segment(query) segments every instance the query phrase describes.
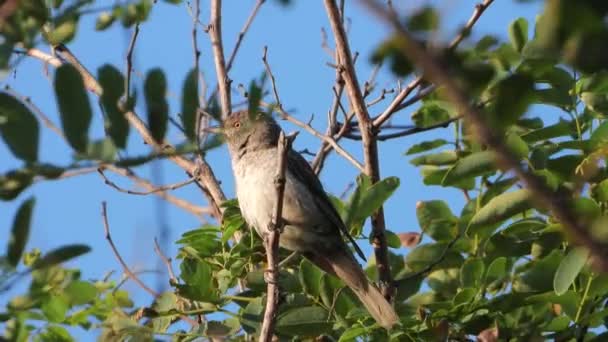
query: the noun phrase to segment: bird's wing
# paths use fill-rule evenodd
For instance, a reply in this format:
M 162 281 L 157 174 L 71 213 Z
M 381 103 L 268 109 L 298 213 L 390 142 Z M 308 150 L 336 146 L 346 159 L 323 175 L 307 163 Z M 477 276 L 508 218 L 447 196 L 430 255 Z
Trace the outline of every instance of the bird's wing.
M 333 224 L 335 226 L 344 234 L 353 245 L 358 255 L 364 260 L 366 260 L 365 256 L 348 230 L 337 211 L 331 202 L 318 178 L 306 160 L 298 153 L 292 150 L 290 150 L 287 155 L 288 160 L 287 167 L 288 171 L 301 183 L 312 192 L 317 206 Z

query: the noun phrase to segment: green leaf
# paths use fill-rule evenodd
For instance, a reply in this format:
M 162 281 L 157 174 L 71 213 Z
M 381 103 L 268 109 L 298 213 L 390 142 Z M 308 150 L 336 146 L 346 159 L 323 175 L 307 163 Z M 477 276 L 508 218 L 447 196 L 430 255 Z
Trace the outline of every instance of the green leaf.
M 112 25 L 116 18 L 113 14 L 112 12 L 106 11 L 100 14 L 97 19 L 95 25 L 95 30 L 100 31 L 102 31 L 106 29 Z
M 252 80 L 250 83 L 248 93 L 248 109 L 249 115 L 253 116 L 257 114 L 259 110 L 259 106 L 262 96 L 262 89 L 258 86 L 256 82 Z
M 29 162 L 35 162 L 38 157 L 39 133 L 39 125 L 37 119 L 27 106 L 12 96 L 6 93 L 0 92 L 0 134 L 11 151 L 16 157 Z
M 530 267 L 524 272 L 516 277 L 513 283 L 513 290 L 517 292 L 537 292 L 552 291 L 553 287 L 550 280 L 554 278 L 555 273 L 563 257 L 562 252 L 558 250 L 553 250 L 550 254 L 543 258 L 532 262 Z
M 449 165 L 453 164 L 457 159 L 458 161 L 458 156 L 457 152 L 452 150 L 447 150 L 449 151 L 444 151 L 436 153 L 423 155 L 412 159 L 410 162 L 411 164 L 416 166 L 425 165 Z
M 167 83 L 165 76 L 162 70 L 157 68 L 151 70 L 147 73 L 144 85 L 144 93 L 146 102 L 148 126 L 153 137 L 158 143 L 162 143 L 166 134 L 167 128 L 169 106 L 166 99 Z
M 389 60 L 391 72 L 399 76 L 405 76 L 409 74 L 413 71 L 413 66 L 409 60 L 403 53 L 402 50 L 407 47 L 406 41 L 398 34 L 391 35 L 391 37 L 384 41 L 375 48 L 370 59 L 372 64 L 379 64 L 386 60 Z
M 182 94 L 182 104 L 181 115 L 182 125 L 187 138 L 194 141 L 198 132 L 195 132 L 196 128 L 197 113 L 199 106 L 198 81 L 198 75 L 197 70 L 191 70 L 187 75 L 183 85 Z
M 77 69 L 70 64 L 64 64 L 56 70 L 54 82 L 54 88 L 60 112 L 62 127 L 69 144 L 78 152 L 86 152 L 86 148 L 88 143 L 88 132 L 92 117 L 92 113 L 88 97 L 83 80 Z
M 401 248 L 401 241 L 398 235 L 393 232 L 389 230 L 385 230 L 385 235 L 388 247 L 392 248 L 397 249 Z
M 179 286 L 178 288 L 180 295 L 184 291 L 190 294 L 194 294 L 198 301 L 214 302 L 217 298 L 217 296 L 213 282 L 214 279 L 211 267 L 208 263 L 186 257 L 183 261 L 180 267 L 181 271 L 180 277 L 184 280 L 187 286 Z M 190 295 L 186 297 L 192 298 Z
M 329 316 L 328 312 L 321 308 L 316 306 L 308 306 L 304 307 L 299 307 L 288 310 L 279 316 L 277 318 L 276 327 L 277 331 L 283 334 L 303 336 L 317 336 L 324 333 L 328 333 L 332 331 L 333 322 L 329 320 L 328 316 Z
M 71 342 L 75 340 L 70 336 L 69 331 L 63 327 L 59 325 L 47 325 L 44 331 L 38 336 L 42 342 Z
M 526 19 L 520 17 L 511 23 L 509 27 L 509 36 L 511 43 L 517 52 L 521 52 L 526 43 L 528 39 L 528 23 Z
M 46 36 L 47 41 L 54 46 L 60 44 L 66 43 L 70 41 L 74 38 L 76 32 L 77 26 L 77 16 L 73 16 L 70 18 L 68 18 L 54 27 Z
M 558 123 L 541 128 L 530 132 L 523 135 L 522 139 L 527 142 L 530 143 L 562 136 L 569 135 L 572 133 L 572 129 L 570 123 L 562 119 L 560 119 Z
M 434 7 L 426 6 L 419 10 L 410 17 L 407 24 L 408 29 L 412 31 L 428 31 L 435 30 L 439 27 L 439 23 L 440 19 L 438 14 Z
M 507 263 L 507 257 L 499 257 L 494 259 L 487 269 L 486 278 L 486 284 L 490 284 L 495 281 L 499 280 L 504 277 L 508 274 Z
M 563 258 L 556 271 L 553 281 L 553 286 L 556 294 L 561 295 L 567 291 L 574 281 L 588 260 L 589 252 L 587 249 L 580 247 L 576 247 L 569 251 L 567 255 Z
M 446 173 L 448 172 L 449 168 L 439 168 L 436 166 L 430 166 L 423 166 L 420 170 L 423 177 L 423 183 L 426 185 L 439 185 L 444 186 L 442 183 Z M 454 187 L 467 190 L 471 190 L 475 188 L 475 178 L 468 178 L 459 181 L 452 185 Z
M 472 178 L 494 172 L 496 167 L 495 166 L 496 160 L 493 151 L 483 151 L 479 152 L 473 153 L 459 160 L 446 173 L 442 181 L 442 185 L 446 186 L 449 185 L 453 185 L 458 182 L 460 182 L 464 179 L 468 178 Z
M 90 143 L 87 147 L 86 157 L 91 159 L 106 162 L 114 162 L 117 152 L 116 147 L 111 139 L 107 138 L 105 139 L 97 140 Z
M 482 233 L 484 226 L 491 225 L 501 222 L 521 212 L 531 208 L 531 202 L 530 204 L 531 195 L 529 191 L 525 189 L 521 189 L 515 191 L 504 193 L 495 197 L 491 200 L 476 213 L 471 220 L 467 229 L 467 235 L 471 236 Z M 483 232 L 487 234 L 488 232 Z
M 71 305 L 81 305 L 86 304 L 93 301 L 96 297 L 98 292 L 96 287 L 92 284 L 88 282 L 82 281 L 73 281 L 66 287 L 65 292 L 68 298 Z
M 534 90 L 535 102 L 548 105 L 552 105 L 561 108 L 568 108 L 572 106 L 573 100 L 569 93 L 567 89 L 557 88 L 547 88 L 545 89 L 538 89 Z
M 593 193 L 596 199 L 597 200 L 601 202 L 608 202 L 608 179 L 606 179 L 597 184 L 593 189 Z
M 448 141 L 447 141 L 443 139 L 434 139 L 436 140 L 427 141 L 420 143 L 414 145 L 409 148 L 405 154 L 408 155 L 419 153 L 434 149 L 442 146 L 448 144 Z
M 479 258 L 470 258 L 465 261 L 460 270 L 460 279 L 461 287 L 465 288 L 469 287 L 476 288 L 480 286 L 484 275 L 485 269 L 484 261 Z
M 416 214 L 421 230 L 437 241 L 452 240 L 458 232 L 458 219 L 452 213 L 447 204 L 443 201 L 437 200 L 431 201 L 424 201 L 416 203 Z
M 123 149 L 126 147 L 129 130 L 129 124 L 123 112 L 119 107 L 119 100 L 125 93 L 124 84 L 124 78 L 120 71 L 111 65 L 106 64 L 98 69 L 98 80 L 103 90 L 101 97 L 101 102 L 105 111 L 107 118 L 105 125 L 106 132 L 112 139 L 116 146 Z
M 460 264 L 464 261 L 461 255 L 453 250 L 446 250 L 448 246 L 448 242 L 438 242 L 440 243 L 426 244 L 421 244 L 411 251 L 405 258 L 405 262 L 411 271 L 416 272 L 421 271 L 431 264 L 439 261 L 439 264 L 435 266 L 435 270 L 451 267 L 460 267 Z
M 509 148 L 517 157 L 522 158 L 526 158 L 529 154 L 529 149 L 528 144 L 516 133 L 512 132 L 507 135 L 506 140 L 506 144 Z
M 151 308 L 157 312 L 168 312 L 177 308 L 178 297 L 171 291 L 167 291 L 159 295 L 155 300 Z M 159 317 L 152 319 L 152 327 L 154 331 L 158 333 L 162 333 L 166 332 L 172 321 L 177 315 L 166 315 L 168 316 Z
M 532 78 L 527 75 L 521 74 L 513 74 L 499 81 L 494 90 L 495 94 L 494 100 L 489 109 L 488 124 L 494 129 L 498 131 L 503 131 L 517 121 L 526 111 L 528 107 L 532 102 L 534 98 L 534 82 Z
M 590 144 L 592 149 L 597 149 L 601 147 L 604 147 L 608 141 L 608 121 L 605 121 L 599 126 L 594 130 L 590 138 Z
M 323 274 L 318 267 L 314 265 L 309 261 L 307 259 L 303 259 L 300 264 L 299 271 L 299 279 L 304 292 L 317 298 L 320 294 L 320 284 L 321 278 Z
M 49 296 L 47 300 L 43 302 L 41 307 L 42 311 L 46 317 L 50 322 L 59 323 L 63 322 L 69 307 L 65 299 L 61 296 L 53 295 Z
M 59 264 L 87 253 L 92 249 L 86 245 L 78 244 L 73 244 L 60 247 L 50 251 L 38 260 L 32 266 L 33 270 L 40 269 L 48 267 Z
M 345 222 L 346 226 L 350 227 L 354 225 L 362 225 L 365 220 L 380 208 L 383 204 L 393 193 L 399 185 L 399 178 L 395 177 L 388 177 L 374 184 L 368 188 L 362 187 L 360 185 L 351 198 L 349 205 L 348 213 Z
M 10 171 L 4 175 L 0 175 L 0 199 L 5 200 L 12 200 L 15 198 L 24 190 L 30 185 L 32 184 L 34 175 L 29 169 L 22 169 Z
M 29 237 L 31 221 L 31 217 L 35 202 L 35 198 L 30 198 L 22 203 L 15 216 L 13 222 L 11 234 L 8 245 L 7 254 L 7 260 L 11 266 L 16 267 L 21 259 L 24 250 Z
M 341 334 L 339 339 L 338 342 L 348 342 L 357 341 L 356 338 L 365 334 L 366 334 L 368 329 L 366 327 L 356 326 L 355 327 L 351 327 L 346 330 Z
M 424 128 L 445 122 L 450 119 L 450 115 L 446 109 L 438 103 L 434 101 L 425 102 L 417 111 L 413 113 L 411 118 L 416 127 Z

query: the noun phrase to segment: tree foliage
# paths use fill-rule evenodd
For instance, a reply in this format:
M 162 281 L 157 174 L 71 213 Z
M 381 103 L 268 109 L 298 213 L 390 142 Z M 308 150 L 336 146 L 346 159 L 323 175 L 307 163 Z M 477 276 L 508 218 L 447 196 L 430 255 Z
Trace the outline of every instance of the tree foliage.
M 374 340 L 410 341 L 483 339 L 526 340 L 544 339 L 601 341 L 607 337 L 608 275 L 597 266 L 602 255 L 591 254 L 544 204 L 536 201 L 532 190 L 501 162 L 498 152 L 479 142 L 479 133 L 449 99 L 445 85 L 432 85 L 421 72 L 421 95 L 411 111 L 411 127 L 395 136 L 382 126 L 373 133 L 379 144 L 398 144 L 398 137 L 450 126 L 453 133 L 403 147 L 405 157 L 419 169 L 425 186 L 455 189 L 466 198 L 463 208 L 453 208 L 442 198 L 417 203 L 416 212 L 420 232 L 384 232 L 391 275 L 395 307 L 402 324 L 389 332 L 379 327 L 340 280 L 324 273 L 306 259 L 282 250 L 279 280 L 282 297 L 276 317 L 275 335 L 289 341 L 324 336 L 339 341 Z M 8 89 L 0 94 L 0 137 L 22 167 L 0 173 L 0 200 L 22 203 L 16 211 L 1 266 L 0 295 L 17 282 L 30 282 L 26 293 L 12 298 L 0 314 L 4 338 L 13 341 L 72 341 L 71 328 L 100 329 L 100 340 L 140 341 L 169 336 L 176 341 L 189 341 L 200 337 L 242 340 L 258 335 L 264 313 L 266 292 L 264 246 L 259 237 L 246 228 L 235 199 L 218 203 L 215 221 L 184 233 L 177 242 L 179 271 L 167 292 L 157 293 L 146 306 L 136 309 L 130 295 L 111 276 L 91 281 L 82 275 L 84 270 L 66 268 L 60 264 L 88 252 L 88 246 L 68 245 L 43 253 L 37 249 L 25 250 L 36 201 L 19 195 L 39 179 L 60 181 L 63 173 L 89 165 L 109 165 L 129 171 L 158 158 L 196 158 L 222 143 L 216 135 L 202 139 L 203 111 L 218 118 L 218 94 L 213 92 L 207 101 L 200 102 L 197 68 L 183 76 L 180 123 L 185 138 L 164 149 L 171 113 L 166 99 L 167 81 L 162 68 L 147 70 L 143 90 L 147 114 L 142 122 L 160 148 L 138 158 L 121 158 L 119 151 L 127 150 L 127 136 L 139 132 L 132 119 L 135 95 L 126 74 L 110 64 L 100 67 L 95 77 L 64 57 L 52 77 L 60 118 L 60 132 L 75 155 L 70 165 L 52 165 L 39 159 L 40 114 L 30 101 Z M 515 157 L 525 172 L 538 176 L 554 197 L 577 214 L 577 220 L 595 240 L 608 247 L 606 230 L 608 201 L 607 167 L 608 114 L 608 2 L 547 0 L 535 24 L 516 17 L 503 33 L 507 38 L 471 35 L 472 26 L 463 28 L 464 44 L 438 48 L 429 43 L 442 19 L 437 9 L 428 6 L 412 13 L 399 13 L 399 19 L 448 71 L 474 107 L 482 111 L 488 127 Z M 60 50 L 83 28 L 78 18 L 96 1 L 90 0 L 72 2 L 24 0 L 0 24 L 4 39 L 0 51 L 0 67 L 8 69 L 20 61 L 16 57 L 43 41 Z M 374 239 L 365 223 L 397 190 L 401 179 L 392 176 L 375 182 L 363 172 L 346 198 L 330 197 L 355 239 Z M 416 80 L 416 64 L 403 53 L 409 48 L 398 32 L 379 42 L 370 62 L 386 63 L 400 80 Z M 152 0 L 122 2 L 99 14 L 94 28 L 99 31 L 120 23 L 127 29 L 147 20 L 153 8 Z M 105 120 L 105 138 L 93 140 L 88 132 L 94 109 L 89 94 L 98 95 Z M 248 93 L 249 107 L 264 105 L 266 90 L 277 93 L 274 83 L 252 80 Z M 364 268 L 371 279 L 377 279 L 379 271 L 373 254 Z M 356 130 L 338 136 L 341 126 L 332 127 L 334 139 L 361 139 Z M 557 107 L 563 115 L 552 119 L 541 113 L 546 106 Z M 277 96 L 270 109 L 283 110 Z M 411 249 L 404 255 L 397 250 L 403 246 Z M 99 89 L 92 87 L 89 78 L 98 81 Z

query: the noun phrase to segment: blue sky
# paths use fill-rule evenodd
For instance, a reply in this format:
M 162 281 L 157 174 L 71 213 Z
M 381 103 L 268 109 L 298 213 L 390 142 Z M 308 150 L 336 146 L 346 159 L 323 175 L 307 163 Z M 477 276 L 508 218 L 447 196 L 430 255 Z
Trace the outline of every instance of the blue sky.
M 68 243 L 85 243 L 92 247 L 94 251 L 69 264 L 83 269 L 83 277 L 89 279 L 101 278 L 109 270 L 121 271 L 104 238 L 100 212 L 100 201 L 107 201 L 112 234 L 118 249 L 133 269 L 156 269 L 158 259 L 153 250 L 153 238 L 158 235 L 158 204 L 154 196 L 136 196 L 120 193 L 104 184 L 98 174 L 94 174 L 53 182 L 49 181 L 37 183 L 13 202 L 0 202 L 0 246 L 5 246 L 14 213 L 21 202 L 30 196 L 37 197 L 31 236 L 27 248 L 37 247 L 45 251 Z M 332 104 L 335 71 L 325 64 L 332 61 L 321 48 L 321 27 L 331 32 L 322 2 L 295 0 L 292 6 L 282 7 L 274 1 L 267 1 L 247 34 L 230 75 L 234 85 L 245 84 L 265 71 L 261 60 L 263 47 L 268 46 L 268 57 L 275 76 L 284 107 L 299 119 L 306 121 L 315 113 L 314 128 L 325 131 L 325 114 Z M 145 72 L 154 67 L 161 67 L 167 75 L 169 86 L 170 114 L 179 112 L 179 96 L 183 79 L 193 64 L 191 35 L 192 23 L 185 4 L 174 6 L 159 1 L 152 11 L 150 20 L 142 25 L 135 52 L 134 81 L 140 93 Z M 386 205 L 387 228 L 395 232 L 419 231 L 415 214 L 415 203 L 421 200 L 442 199 L 447 201 L 454 212 L 459 212 L 465 200 L 458 191 L 423 186 L 418 170 L 409 164 L 403 152 L 415 142 L 454 134 L 450 128 L 380 144 L 381 175 L 401 177 L 401 186 Z M 93 73 L 104 63 L 110 63 L 124 71 L 124 59 L 131 31 L 116 25 L 104 32 L 93 31 L 95 16 L 86 16 L 82 20 L 77 36 L 68 46 Z M 46 75 L 41 62 L 26 58 L 13 73 L 4 77 L 2 86 L 9 85 L 18 93 L 29 97 L 54 122 L 59 123 L 50 77 Z M 360 81 L 367 79 L 372 69 L 368 62 L 372 50 L 388 32 L 385 27 L 355 2 L 347 1 L 347 15 L 350 19 L 349 32 L 352 50 L 361 53 L 356 66 Z M 483 34 L 493 34 L 506 39 L 508 24 L 517 17 L 525 17 L 532 24 L 543 2 L 521 4 L 513 1 L 496 0 L 474 28 L 473 37 L 479 37 Z M 468 19 L 477 1 L 463 0 L 439 1 L 403 1 L 407 10 L 429 3 L 436 4 L 442 15 L 442 25 L 438 39 L 449 40 Z M 256 1 L 224 0 L 223 35 L 226 54 L 233 48 L 236 37 Z M 342 158 L 332 154 L 322 175 L 322 180 L 329 193 L 340 194 L 357 174 L 356 170 Z M 43 126 L 39 157 L 44 161 L 64 165 L 71 161 L 71 153 L 63 141 Z M 181 233 L 199 226 L 198 219 L 169 204 L 164 208 L 171 231 L 168 254 L 174 256 L 177 248 L 173 243 Z M 232 177 L 226 147 L 209 152 L 208 159 L 222 183 L 228 197 L 234 197 Z M 208 36 L 199 29 L 200 65 L 205 79 L 212 87 L 215 83 L 215 73 Z M 183 171 L 167 161 L 160 164 L 165 184 L 187 179 Z M 204 205 L 204 198 L 196 186 L 190 185 L 172 193 L 199 205 Z M 0 143 L 0 172 L 21 166 L 4 146 Z M 320 142 L 303 131 L 296 140 L 295 148 L 316 151 Z M 136 156 L 146 152 L 147 148 L 132 129 L 127 155 Z M 384 69 L 378 76 L 378 87 L 393 88 L 396 79 Z M 90 137 L 103 137 L 100 112 L 96 113 Z M 346 142 L 342 144 L 359 160 L 363 160 L 359 143 Z M 395 114 L 395 123 L 408 124 L 412 109 Z M 130 283 L 126 288 L 140 293 L 136 297 L 143 305 L 151 299 L 134 285 Z M 207 23 L 209 18 L 208 0 L 201 2 L 201 21 Z M 386 107 L 390 98 L 386 101 L 373 107 L 370 113 L 377 114 Z M 178 143 L 182 138 L 177 130 L 172 129 L 168 139 Z M 145 116 L 144 100 L 139 98 L 137 112 Z M 131 188 L 130 182 L 112 176 L 122 187 Z M 152 286 L 156 286 L 156 278 L 145 276 L 141 278 Z M 150 167 L 137 169 L 142 176 L 150 177 Z M 233 104 L 244 100 L 237 92 L 233 92 Z M 298 130 L 294 126 L 281 122 L 286 131 Z M 363 243 L 365 252 L 370 252 L 370 247 Z M 6 303 L 7 298 L 0 298 L 0 305 Z M 91 96 L 94 110 L 97 99 Z

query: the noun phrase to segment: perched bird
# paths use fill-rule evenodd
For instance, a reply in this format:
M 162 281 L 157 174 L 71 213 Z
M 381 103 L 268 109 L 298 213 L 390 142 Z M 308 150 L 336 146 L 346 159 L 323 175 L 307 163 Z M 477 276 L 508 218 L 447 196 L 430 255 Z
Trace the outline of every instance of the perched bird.
M 285 225 L 280 237 L 280 246 L 289 250 L 298 252 L 326 272 L 338 277 L 351 288 L 377 322 L 386 329 L 398 322 L 398 317 L 391 305 L 374 285 L 369 282 L 364 272 L 344 241 L 342 235 L 346 236 L 353 244 L 358 254 L 363 258 L 363 254 L 349 233 L 340 216 L 329 199 L 317 177 L 305 159 L 298 153 L 290 149 L 286 157 L 286 177 L 282 217 Z M 250 113 L 246 110 L 233 113 L 224 121 L 222 131 L 225 136 L 230 153 L 236 185 L 237 196 L 243 217 L 249 226 L 253 226 L 262 238 L 267 234 L 276 200 L 274 179 L 278 165 L 277 146 L 281 128 L 271 116 L 264 113 Z

